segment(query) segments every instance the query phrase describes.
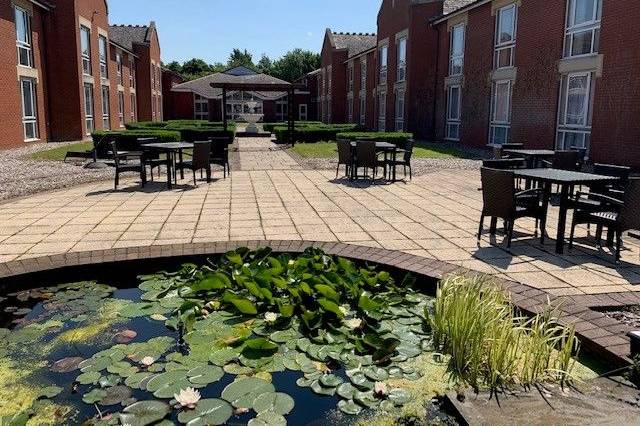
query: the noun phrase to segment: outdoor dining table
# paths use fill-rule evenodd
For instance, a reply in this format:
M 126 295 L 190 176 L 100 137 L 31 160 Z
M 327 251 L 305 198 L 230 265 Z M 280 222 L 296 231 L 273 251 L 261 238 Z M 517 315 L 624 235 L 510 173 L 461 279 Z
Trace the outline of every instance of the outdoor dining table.
M 385 156 L 385 162 L 387 159 L 387 155 L 391 153 L 391 159 L 393 166 L 389 170 L 389 180 L 392 182 L 396 182 L 396 173 L 397 145 L 387 142 L 380 141 L 375 143 L 376 150 L 384 152 Z M 355 159 L 355 150 L 358 141 L 353 141 L 350 143 L 352 151 L 352 158 Z M 352 167 L 352 178 L 354 178 L 356 173 L 355 169 L 356 168 Z M 385 180 L 387 177 L 385 174 Z
M 172 179 L 173 174 L 172 169 L 176 162 L 175 154 L 178 154 L 180 163 L 182 162 L 183 156 L 183 150 L 193 148 L 195 144 L 188 142 L 169 142 L 167 143 L 155 143 L 143 144 L 142 146 L 148 149 L 162 153 L 165 153 L 167 158 L 167 185 L 168 189 L 172 189 L 173 184 Z M 177 183 L 177 176 L 176 181 Z
M 556 242 L 556 253 L 563 254 L 564 250 L 566 223 L 569 204 L 570 188 L 579 185 L 583 185 L 591 187 L 620 180 L 616 177 L 548 168 L 541 168 L 537 169 L 524 169 L 514 170 L 514 176 L 540 182 L 544 187 L 544 196 L 543 205 L 548 207 L 551 191 L 551 187 L 554 183 L 560 187 L 560 198 L 559 215 Z
M 540 160 L 551 158 L 555 155 L 555 151 L 551 150 L 539 149 L 505 149 L 504 152 L 509 154 L 513 154 L 524 157 L 527 164 L 527 168 L 535 168 L 539 167 Z

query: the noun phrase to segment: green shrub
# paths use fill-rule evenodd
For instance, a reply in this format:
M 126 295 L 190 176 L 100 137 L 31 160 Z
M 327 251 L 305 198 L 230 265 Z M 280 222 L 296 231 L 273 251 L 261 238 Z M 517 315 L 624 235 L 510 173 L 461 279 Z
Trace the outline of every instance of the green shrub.
M 299 128 L 295 128 L 294 133 L 294 140 L 297 142 L 314 143 L 314 142 L 335 140 L 338 133 L 358 131 L 358 125 L 352 124 L 338 124 L 336 125 L 317 125 Z M 289 143 L 289 131 L 287 127 L 275 127 L 274 131 L 277 143 Z
M 211 122 L 203 120 L 170 120 L 163 122 L 135 122 L 126 124 L 126 128 L 130 130 L 157 129 L 176 130 L 180 130 L 184 128 L 195 128 L 193 127 L 202 128 L 223 128 L 224 124 L 221 122 Z M 229 130 L 236 130 L 236 123 L 232 121 L 229 121 L 227 126 Z
M 119 150 L 129 150 L 133 151 L 141 149 L 137 139 L 140 138 L 146 138 L 151 137 L 155 138 L 162 143 L 182 141 L 181 132 L 158 129 L 158 130 L 149 129 L 146 130 L 103 131 L 99 130 L 92 133 L 93 142 L 97 152 L 98 157 L 103 158 L 107 157 L 107 153 L 111 148 L 108 143 L 114 136 Z
M 264 131 L 268 132 L 273 133 L 276 127 L 286 127 L 288 123 L 284 122 L 279 122 L 275 123 L 264 123 L 262 126 Z M 318 121 L 295 121 L 295 127 L 299 128 L 312 126 L 323 125 L 323 123 Z
M 226 131 L 221 127 L 193 127 L 189 128 L 183 128 L 179 129 L 180 134 L 183 141 L 191 142 L 208 140 L 208 138 L 215 137 L 226 137 L 229 139 L 229 143 L 232 143 L 235 137 L 235 129 L 231 129 Z
M 125 124 L 126 130 L 135 130 L 156 129 L 162 129 L 167 126 L 167 122 L 133 122 Z
M 345 139 L 354 140 L 363 139 L 377 141 L 382 141 L 392 143 L 400 147 L 404 147 L 404 146 L 408 140 L 413 138 L 413 133 L 389 132 L 344 132 L 336 134 L 336 139 Z

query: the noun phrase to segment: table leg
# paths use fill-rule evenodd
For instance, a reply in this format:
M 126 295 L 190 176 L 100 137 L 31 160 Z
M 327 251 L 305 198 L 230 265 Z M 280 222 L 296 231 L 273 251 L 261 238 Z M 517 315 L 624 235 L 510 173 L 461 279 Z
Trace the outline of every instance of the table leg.
M 167 163 L 167 185 L 168 189 L 172 189 L 173 182 L 172 181 L 173 178 L 172 173 L 173 175 L 172 168 L 172 156 L 168 150 L 166 155 Z
M 179 160 L 181 165 L 180 170 L 180 174 L 181 180 L 184 180 L 184 169 L 182 165 L 183 161 L 183 151 L 181 148 L 179 151 Z
M 569 189 L 569 185 L 563 183 L 561 186 L 560 198 L 559 217 L 557 234 L 556 241 L 556 254 L 563 254 L 564 250 L 565 232 L 567 216 L 568 206 Z

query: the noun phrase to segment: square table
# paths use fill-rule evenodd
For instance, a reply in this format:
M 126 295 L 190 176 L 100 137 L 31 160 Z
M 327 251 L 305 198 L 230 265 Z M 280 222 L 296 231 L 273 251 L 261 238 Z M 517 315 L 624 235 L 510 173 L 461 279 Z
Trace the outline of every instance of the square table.
M 551 191 L 551 187 L 554 183 L 560 187 L 560 197 L 559 220 L 556 241 L 556 253 L 561 254 L 564 252 L 565 235 L 567 212 L 569 205 L 569 191 L 571 187 L 578 185 L 583 185 L 590 186 L 610 182 L 615 182 L 620 178 L 609 176 L 547 168 L 541 168 L 539 169 L 526 169 L 514 170 L 514 176 L 540 182 L 544 184 L 544 205 L 548 206 Z
M 175 164 L 175 154 L 178 153 L 182 161 L 182 151 L 185 149 L 192 149 L 195 144 L 188 142 L 169 142 L 167 143 L 156 143 L 142 144 L 143 147 L 154 151 L 158 151 L 166 154 L 167 160 L 167 185 L 168 189 L 172 189 L 172 165 Z
M 385 152 L 385 160 L 388 153 L 391 153 L 392 160 L 393 166 L 389 171 L 389 175 L 391 182 L 396 182 L 396 164 L 397 145 L 387 142 L 380 141 L 376 141 L 375 146 L 376 150 Z M 352 161 L 356 153 L 355 152 L 356 144 L 365 140 L 360 141 L 351 141 L 350 145 L 352 150 Z M 354 167 L 352 167 L 352 177 L 355 177 L 356 172 Z M 354 161 L 351 162 L 355 165 Z
M 539 166 L 538 161 L 542 159 L 552 158 L 555 154 L 555 151 L 551 150 L 539 149 L 505 149 L 504 151 L 505 153 L 519 155 L 525 157 L 527 164 L 527 168 L 535 168 Z

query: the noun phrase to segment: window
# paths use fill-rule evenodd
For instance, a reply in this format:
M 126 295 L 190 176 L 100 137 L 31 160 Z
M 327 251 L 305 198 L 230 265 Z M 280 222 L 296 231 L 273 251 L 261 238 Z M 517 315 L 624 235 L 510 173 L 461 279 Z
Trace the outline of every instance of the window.
M 20 81 L 21 86 L 22 104 L 22 119 L 24 131 L 24 138 L 26 141 L 38 139 L 37 124 L 37 108 L 36 104 L 35 81 L 29 78 L 22 78 Z
M 332 98 L 329 96 L 327 99 L 327 119 L 328 123 L 332 124 Z
M 281 122 L 286 120 L 288 117 L 288 104 L 286 100 L 276 101 L 276 115 L 277 121 Z
M 110 130 L 110 109 L 109 90 L 109 86 L 102 86 L 102 108 L 103 130 Z
M 204 98 L 197 94 L 194 94 L 194 118 L 197 120 L 209 120 L 209 106 L 208 99 Z
M 135 74 L 135 61 L 132 56 L 129 59 L 129 69 L 130 67 L 129 74 L 129 80 L 130 86 L 131 88 L 135 88 L 136 84 Z
M 331 96 L 332 92 L 332 66 L 329 66 L 328 69 L 328 73 L 327 92 L 328 96 Z
M 401 89 L 397 89 L 395 95 L 395 131 L 404 131 L 404 122 L 405 100 L 405 90 Z
M 512 84 L 510 80 L 498 81 L 493 84 L 491 104 L 492 108 L 490 132 L 490 143 L 501 145 L 508 142 L 509 136 L 511 116 L 511 88 Z
M 86 133 L 91 134 L 94 129 L 94 110 L 93 89 L 93 85 L 85 82 L 84 87 L 85 115 Z
M 31 28 L 30 17 L 27 11 L 19 7 L 15 6 L 14 9 L 16 29 L 16 38 L 18 62 L 19 65 L 27 67 L 33 67 L 33 63 L 31 35 Z
M 302 121 L 307 121 L 308 117 L 308 111 L 307 104 L 300 104 L 299 107 L 299 120 Z
M 124 103 L 124 94 L 121 90 L 118 93 L 118 109 L 119 125 L 120 127 L 124 127 L 124 108 L 125 110 Z
M 117 72 L 118 84 L 122 85 L 124 84 L 123 79 L 123 70 L 122 57 L 121 53 L 116 53 L 116 60 Z
M 399 39 L 398 43 L 397 70 L 397 81 L 400 82 L 405 81 L 406 77 L 406 61 L 407 45 L 407 41 L 406 37 L 404 37 Z
M 157 121 L 161 122 L 162 121 L 163 113 L 162 102 L 162 98 L 159 94 L 156 99 L 157 105 Z
M 588 72 L 577 73 L 569 74 L 562 77 L 559 110 L 557 145 L 558 149 L 588 149 L 590 140 L 594 91 L 594 78 L 592 73 Z
M 464 60 L 465 32 L 465 28 L 464 24 L 460 24 L 452 28 L 451 32 L 450 53 L 450 63 L 449 70 L 450 76 L 455 76 L 463 74 Z
M 360 68 L 360 89 L 361 91 L 365 91 L 367 87 L 367 66 L 366 59 L 361 61 Z
M 361 91 L 360 96 L 360 125 L 365 126 L 366 122 L 366 93 L 363 91 Z
M 354 86 L 354 66 L 353 62 L 350 62 L 348 66 L 348 91 L 352 93 Z
M 136 109 L 137 111 L 136 95 L 132 93 L 130 95 L 130 101 L 131 105 L 130 110 L 131 121 L 133 122 L 137 121 L 137 118 Z
M 517 6 L 513 4 L 498 10 L 496 17 L 495 51 L 494 64 L 495 69 L 510 67 L 514 66 L 514 55 L 516 39 L 517 15 Z
M 350 96 L 347 100 L 347 115 L 348 115 L 347 119 L 348 123 L 353 123 L 354 99 L 351 97 Z
M 602 0 L 568 0 L 566 29 L 564 57 L 569 57 L 585 55 L 597 53 L 599 49 L 599 44 L 600 28 L 602 13 Z
M 447 99 L 446 133 L 445 137 L 447 140 L 458 141 L 460 140 L 461 114 L 461 86 L 452 86 L 448 88 Z
M 386 92 L 381 92 L 378 96 L 378 131 L 384 132 L 386 128 Z
M 91 68 L 91 50 L 90 35 L 90 31 L 86 26 L 81 26 L 80 30 L 81 32 L 81 51 L 83 70 L 84 75 L 91 75 L 92 71 Z
M 379 48 L 379 84 L 386 84 L 387 80 L 387 76 L 388 54 L 388 46 L 385 45 Z
M 99 36 L 99 44 L 100 66 L 100 74 L 102 78 L 108 78 L 108 67 L 107 63 L 108 55 L 108 50 L 107 39 L 103 36 Z

